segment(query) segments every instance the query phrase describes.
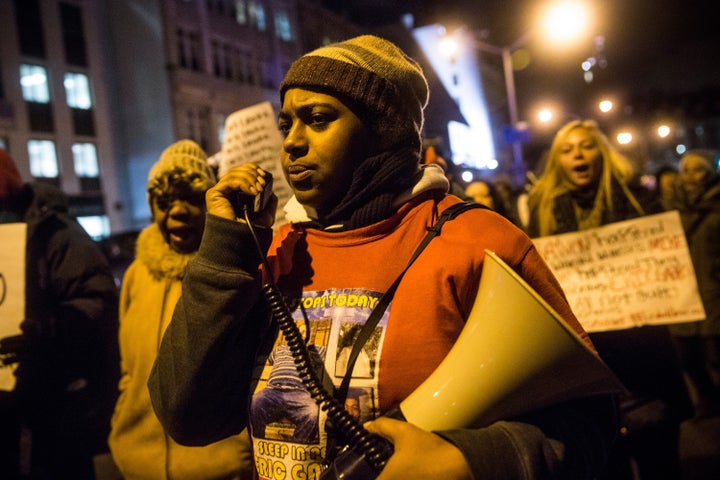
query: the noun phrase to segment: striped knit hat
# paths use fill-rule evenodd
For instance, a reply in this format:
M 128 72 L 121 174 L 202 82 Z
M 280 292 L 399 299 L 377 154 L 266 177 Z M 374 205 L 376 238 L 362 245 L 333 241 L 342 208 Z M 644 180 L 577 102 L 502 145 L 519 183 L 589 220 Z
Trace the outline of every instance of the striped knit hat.
M 428 84 L 420 66 L 393 43 L 373 35 L 365 35 L 319 48 L 301 57 L 292 64 L 280 87 L 281 104 L 288 89 L 297 87 L 329 94 L 337 97 L 370 125 L 381 141 L 380 147 L 384 150 L 403 145 L 421 145 L 420 136 L 423 124 L 423 110 L 428 101 Z
M 198 144 L 191 140 L 185 139 L 172 144 L 163 151 L 158 161 L 151 167 L 148 177 L 147 191 L 150 196 L 156 195 L 167 191 L 169 187 L 168 183 L 170 177 L 183 179 L 190 185 L 200 190 L 206 190 L 217 182 L 216 174 L 207 161 L 207 155 Z

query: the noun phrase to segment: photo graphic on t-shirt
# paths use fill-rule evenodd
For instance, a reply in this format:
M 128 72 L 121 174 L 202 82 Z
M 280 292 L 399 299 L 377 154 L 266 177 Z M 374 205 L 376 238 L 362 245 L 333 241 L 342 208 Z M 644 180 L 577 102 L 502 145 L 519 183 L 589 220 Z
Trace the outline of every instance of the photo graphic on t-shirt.
M 323 468 L 327 436 L 325 425 L 327 411 L 320 409 L 305 387 L 298 373 L 296 365 L 284 336 L 280 333 L 273 348 L 264 365 L 257 370 L 258 382 L 251 402 L 250 425 L 255 457 L 255 464 L 260 480 L 296 478 L 317 479 Z M 318 369 L 319 376 L 330 375 L 329 379 L 335 387 L 339 386 L 345 373 L 348 356 L 357 335 L 381 297 L 381 293 L 363 289 L 340 289 L 309 292 L 304 292 L 302 298 L 288 303 L 295 306 L 292 316 L 307 342 L 308 349 L 322 367 Z M 378 416 L 377 381 L 379 361 L 389 310 L 384 314 L 360 352 L 353 370 L 352 380 L 344 405 L 347 412 L 361 423 L 374 419 Z

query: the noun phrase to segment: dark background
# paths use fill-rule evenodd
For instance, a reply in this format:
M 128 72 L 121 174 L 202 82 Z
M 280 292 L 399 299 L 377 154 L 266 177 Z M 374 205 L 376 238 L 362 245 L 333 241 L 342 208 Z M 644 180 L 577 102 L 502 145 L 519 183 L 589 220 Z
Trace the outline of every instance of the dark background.
M 540 96 L 561 96 L 582 111 L 587 109 L 585 103 L 589 96 L 607 92 L 624 96 L 628 104 L 648 96 L 659 96 L 718 87 L 720 83 L 720 63 L 716 60 L 720 43 L 720 28 L 710 2 L 698 0 L 598 0 L 585 2 L 592 10 L 593 29 L 584 41 L 568 51 L 559 52 L 535 42 L 527 44 L 532 63 L 524 70 L 515 72 L 520 112 L 534 98 Z M 464 22 L 488 43 L 499 46 L 510 45 L 531 28 L 537 10 L 546 3 L 535 0 L 474 0 L 441 1 L 419 0 L 397 1 L 363 0 L 325 0 L 326 6 L 349 16 L 358 22 L 370 25 L 396 22 L 402 13 L 413 13 L 416 27 L 438 22 L 449 28 Z M 594 53 L 593 37 L 604 35 L 607 66 L 603 70 L 595 69 L 595 79 L 589 84 L 583 80 L 580 62 Z

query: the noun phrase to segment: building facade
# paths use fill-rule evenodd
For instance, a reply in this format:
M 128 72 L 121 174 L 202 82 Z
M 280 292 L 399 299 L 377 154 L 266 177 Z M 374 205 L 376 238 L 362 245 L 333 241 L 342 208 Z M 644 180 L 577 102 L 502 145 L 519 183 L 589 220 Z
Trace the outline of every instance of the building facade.
M 0 2 L 0 117 L 0 143 L 16 160 L 24 178 L 56 184 L 68 194 L 72 212 L 95 238 L 101 238 L 113 233 L 138 230 L 150 222 L 145 189 L 147 173 L 164 148 L 182 137 L 196 140 L 210 156 L 221 149 L 225 118 L 236 110 L 267 100 L 278 108 L 278 86 L 291 61 L 306 50 L 361 32 L 351 21 L 322 8 L 319 0 L 67 0 L 15 0 Z

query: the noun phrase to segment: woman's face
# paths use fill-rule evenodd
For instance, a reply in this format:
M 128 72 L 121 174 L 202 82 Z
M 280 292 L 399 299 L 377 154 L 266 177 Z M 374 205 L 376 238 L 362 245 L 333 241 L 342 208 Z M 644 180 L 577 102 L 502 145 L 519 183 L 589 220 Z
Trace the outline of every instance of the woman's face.
M 151 209 L 154 221 L 158 226 L 165 240 L 172 249 L 179 253 L 186 254 L 194 252 L 199 248 L 204 228 L 205 216 L 205 207 L 204 192 L 195 192 L 188 189 L 181 191 L 173 189 L 165 194 L 153 196 L 151 200 Z
M 703 191 L 706 179 L 709 174 L 705 160 L 700 156 L 693 154 L 687 154 L 683 160 L 680 167 L 679 176 L 682 187 L 685 190 L 689 193 L 695 194 Z
M 567 179 L 577 188 L 581 188 L 594 184 L 600 176 L 602 167 L 602 155 L 596 142 L 585 128 L 580 127 L 570 130 L 560 146 L 559 161 L 562 171 Z
M 484 181 L 476 181 L 471 183 L 470 183 L 466 189 L 465 193 L 477 203 L 484 205 L 494 210 L 494 200 L 491 194 L 490 188 Z
M 279 118 L 279 128 L 284 137 L 281 159 L 284 172 L 287 180 L 299 202 L 322 212 L 328 211 L 342 199 L 350 186 L 353 171 L 366 156 L 366 152 L 370 151 L 372 139 L 361 119 L 335 97 L 328 95 L 298 88 L 292 88 L 286 92 Z

